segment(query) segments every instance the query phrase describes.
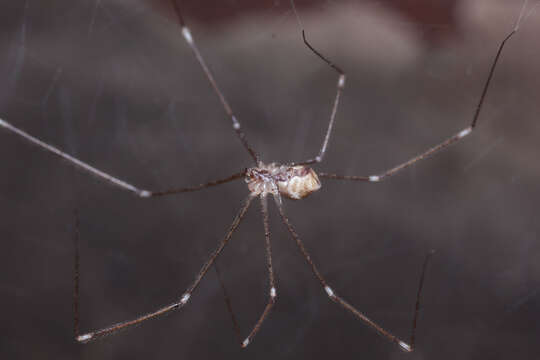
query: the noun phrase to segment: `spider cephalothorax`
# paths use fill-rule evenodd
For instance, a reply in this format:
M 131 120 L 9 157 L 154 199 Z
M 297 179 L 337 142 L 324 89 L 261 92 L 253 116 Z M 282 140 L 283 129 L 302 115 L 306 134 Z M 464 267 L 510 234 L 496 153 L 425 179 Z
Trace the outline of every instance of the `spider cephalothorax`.
M 290 166 L 273 163 L 267 164 L 260 162 L 257 167 L 247 169 L 245 180 L 252 195 L 269 194 L 278 195 L 278 193 L 288 198 L 296 200 L 304 198 L 310 194 L 320 189 L 321 183 L 317 175 L 314 170 L 307 166 L 301 165 Z

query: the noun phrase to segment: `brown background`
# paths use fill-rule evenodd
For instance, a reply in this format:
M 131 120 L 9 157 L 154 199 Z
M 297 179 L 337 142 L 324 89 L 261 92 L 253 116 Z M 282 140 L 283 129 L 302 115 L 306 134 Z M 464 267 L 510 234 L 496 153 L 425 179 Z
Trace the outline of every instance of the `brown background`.
M 437 251 L 427 275 L 416 353 L 406 355 L 327 300 L 271 206 L 272 241 L 278 286 L 278 304 L 247 351 L 238 347 L 215 273 L 211 271 L 184 310 L 96 343 L 78 346 L 72 339 L 71 303 L 73 208 L 81 212 L 82 254 L 82 328 L 92 329 L 130 318 L 173 300 L 183 292 L 229 225 L 247 191 L 242 182 L 176 197 L 143 200 L 100 182 L 2 130 L 0 134 L 0 306 L 0 357 L 8 359 L 156 359 L 255 358 L 259 359 L 398 358 L 417 359 L 538 358 L 540 302 L 539 233 L 539 128 L 540 52 L 537 46 L 540 18 L 539 12 L 532 14 L 505 51 L 480 120 L 479 131 L 444 153 L 380 184 L 323 181 L 323 189 L 304 201 L 285 203 L 291 219 L 332 288 L 401 338 L 408 336 L 420 266 L 429 248 Z M 33 1 L 1 1 L 0 45 L 0 117 L 102 169 L 145 188 L 156 189 L 193 184 L 222 177 L 251 165 L 219 104 L 180 35 L 167 2 L 117 1 Z M 349 78 L 325 162 L 315 169 L 346 174 L 368 175 L 397 164 L 465 127 L 472 115 L 484 79 L 499 42 L 513 26 L 521 2 L 483 0 L 426 7 L 426 2 L 356 1 L 298 2 L 310 40 L 323 52 L 346 70 Z M 199 1 L 185 4 L 185 15 L 198 44 L 241 121 L 251 142 L 267 161 L 299 160 L 314 155 L 321 143 L 334 91 L 336 75 L 301 45 L 299 30 L 286 1 L 232 2 Z M 244 334 L 263 310 L 267 292 L 262 223 L 256 203 L 218 262 Z

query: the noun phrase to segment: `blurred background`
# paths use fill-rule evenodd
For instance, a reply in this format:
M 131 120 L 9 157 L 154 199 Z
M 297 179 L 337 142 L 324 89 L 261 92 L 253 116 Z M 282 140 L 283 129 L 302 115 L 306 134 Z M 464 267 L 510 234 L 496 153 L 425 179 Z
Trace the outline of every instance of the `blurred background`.
M 336 355 L 341 359 L 498 359 L 539 357 L 540 313 L 540 195 L 539 50 L 540 11 L 532 12 L 503 53 L 479 121 L 477 132 L 439 155 L 378 184 L 323 180 L 323 189 L 302 201 L 284 203 L 287 213 L 321 271 L 335 291 L 397 336 L 408 340 L 421 264 L 429 249 L 437 250 L 427 272 L 417 333 L 417 351 L 407 355 L 328 300 L 270 203 L 272 242 L 278 294 L 277 306 L 247 350 L 239 348 L 215 271 L 211 270 L 183 310 L 85 346 L 74 343 L 72 330 L 73 210 L 78 208 L 81 220 L 81 330 L 100 328 L 153 310 L 180 297 L 225 233 L 248 191 L 243 181 L 183 195 L 144 200 L 95 179 L 5 131 L 0 131 L 0 308 L 0 357 L 7 359 L 168 359 L 172 358 L 321 359 Z M 192 185 L 223 177 L 252 165 L 198 65 L 181 36 L 170 2 L 161 0 L 4 1 L 0 1 L 0 117 L 99 168 L 143 188 L 156 190 Z M 315 170 L 350 175 L 371 175 L 396 165 L 468 126 L 497 46 L 513 27 L 522 4 L 519 0 L 437 1 L 319 1 L 296 2 L 311 43 L 346 71 L 347 83 L 326 158 Z M 291 162 L 317 154 L 327 126 L 337 75 L 302 45 L 300 31 L 288 1 L 184 1 L 182 7 L 195 39 L 255 148 L 265 161 Z M 259 206 L 256 201 L 218 263 L 243 334 L 247 334 L 263 310 L 268 295 L 263 229 Z

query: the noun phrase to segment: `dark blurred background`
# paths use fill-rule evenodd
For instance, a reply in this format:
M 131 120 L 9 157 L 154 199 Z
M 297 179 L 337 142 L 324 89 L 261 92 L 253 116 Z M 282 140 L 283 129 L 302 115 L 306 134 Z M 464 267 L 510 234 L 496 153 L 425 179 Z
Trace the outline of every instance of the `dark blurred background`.
M 0 131 L 0 307 L 0 357 L 4 359 L 170 359 L 174 358 L 319 359 L 376 359 L 534 359 L 540 356 L 539 174 L 540 53 L 537 36 L 540 29 L 540 12 L 532 13 L 503 54 L 479 122 L 478 131 L 459 144 L 383 183 L 371 184 L 323 180 L 323 189 L 301 202 L 286 201 L 286 211 L 319 267 L 337 293 L 395 334 L 407 340 L 421 264 L 429 248 L 437 251 L 428 270 L 417 334 L 417 352 L 405 354 L 328 300 L 278 218 L 274 207 L 270 205 L 273 252 L 279 294 L 275 310 L 246 351 L 238 346 L 215 271 L 211 271 L 182 311 L 91 344 L 77 345 L 72 336 L 73 210 L 79 209 L 81 220 L 81 325 L 84 332 L 154 310 L 180 296 L 226 231 L 248 190 L 241 180 L 204 191 L 145 201 L 101 182 L 4 131 Z M 5 1 L 0 1 L 0 117 L 102 169 L 143 188 L 158 189 L 195 184 L 223 177 L 251 165 L 218 101 L 181 36 L 170 4 L 166 1 L 101 0 L 75 1 Z M 468 126 L 497 46 L 512 28 L 521 6 L 521 1 L 320 1 L 298 1 L 298 8 L 312 44 L 347 71 L 348 80 L 325 162 L 315 170 L 353 175 L 371 175 L 401 162 Z M 200 48 L 243 125 L 248 138 L 267 162 L 299 160 L 315 155 L 321 145 L 335 90 L 336 75 L 302 45 L 298 26 L 287 0 L 275 1 L 184 1 L 185 17 Z M 268 291 L 259 203 L 255 203 L 218 263 L 243 333 L 247 334 L 264 308 Z

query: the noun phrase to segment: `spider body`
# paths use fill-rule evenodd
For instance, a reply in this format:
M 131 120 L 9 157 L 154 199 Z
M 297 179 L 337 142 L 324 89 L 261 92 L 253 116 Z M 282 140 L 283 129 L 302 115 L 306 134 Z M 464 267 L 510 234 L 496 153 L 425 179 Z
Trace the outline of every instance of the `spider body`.
M 317 175 L 313 169 L 307 166 L 301 165 L 291 166 L 278 164 L 274 163 L 266 164 L 259 162 L 257 167 L 247 169 L 245 178 L 248 188 L 252 195 L 259 195 L 266 196 L 267 194 L 278 195 L 282 195 L 290 199 L 297 200 L 302 199 L 321 188 L 321 183 Z

